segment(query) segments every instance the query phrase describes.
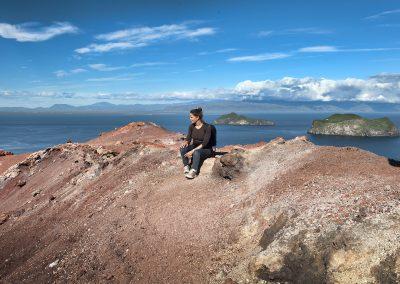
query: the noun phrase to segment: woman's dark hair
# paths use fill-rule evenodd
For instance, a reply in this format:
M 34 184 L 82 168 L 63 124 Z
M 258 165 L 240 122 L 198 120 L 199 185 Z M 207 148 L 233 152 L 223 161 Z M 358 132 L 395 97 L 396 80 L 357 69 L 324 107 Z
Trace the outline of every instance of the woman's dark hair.
M 201 119 L 203 118 L 203 114 L 202 109 L 203 108 L 200 107 L 190 110 L 190 113 L 194 115 L 195 116 L 199 117 Z

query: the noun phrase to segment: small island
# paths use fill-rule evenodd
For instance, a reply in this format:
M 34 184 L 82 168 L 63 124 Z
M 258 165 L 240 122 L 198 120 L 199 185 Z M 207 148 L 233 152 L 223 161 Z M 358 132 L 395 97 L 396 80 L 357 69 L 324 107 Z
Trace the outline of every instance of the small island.
M 247 116 L 240 115 L 234 112 L 230 112 L 232 113 L 222 115 L 217 119 L 213 121 L 213 124 L 226 125 L 248 125 L 267 126 L 273 126 L 274 122 L 272 121 L 260 119 L 256 119 L 245 117 Z
M 321 135 L 328 135 L 351 136 L 371 137 L 392 136 L 399 136 L 400 134 L 395 124 L 386 117 L 374 119 L 367 119 L 355 114 L 335 114 L 323 120 L 314 120 L 312 124 L 312 128 L 308 130 L 308 134 Z

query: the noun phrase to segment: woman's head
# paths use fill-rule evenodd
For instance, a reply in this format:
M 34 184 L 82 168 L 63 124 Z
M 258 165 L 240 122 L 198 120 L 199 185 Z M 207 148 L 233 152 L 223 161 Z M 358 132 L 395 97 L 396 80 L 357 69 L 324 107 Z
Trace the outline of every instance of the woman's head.
M 198 121 L 199 119 L 202 120 L 203 116 L 202 108 L 200 107 L 190 110 L 190 115 L 189 117 L 192 123 L 194 123 Z

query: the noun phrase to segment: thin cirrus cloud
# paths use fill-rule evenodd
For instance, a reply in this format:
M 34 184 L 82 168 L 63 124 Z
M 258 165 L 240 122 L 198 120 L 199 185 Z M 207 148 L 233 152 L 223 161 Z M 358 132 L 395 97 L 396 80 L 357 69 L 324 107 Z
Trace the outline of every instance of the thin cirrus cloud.
M 393 10 L 389 10 L 379 13 L 366 17 L 363 19 L 369 20 L 373 20 L 377 19 L 390 15 L 396 14 L 400 14 L 400 9 L 397 9 Z
M 141 43 L 121 42 L 114 42 L 110 43 L 96 44 L 94 43 L 89 45 L 85 47 L 76 49 L 75 52 L 80 53 L 78 54 L 95 53 L 99 53 L 108 52 L 114 50 L 120 50 L 136 48 L 146 46 L 146 44 L 145 43 Z
M 310 53 L 314 53 L 335 52 L 365 52 L 384 51 L 391 51 L 400 50 L 400 48 L 395 47 L 393 48 L 350 48 L 344 49 L 333 46 L 313 46 L 309 47 L 300 48 L 297 52 Z
M 270 60 L 281 59 L 286 58 L 291 56 L 290 54 L 284 53 L 264 53 L 262 54 L 261 54 L 245 56 L 234 57 L 227 59 L 227 61 L 232 62 L 250 62 L 265 61 Z
M 75 26 L 67 22 L 57 22 L 52 25 L 45 27 L 40 27 L 36 24 L 32 25 L 23 24 L 19 25 L 14 25 L 6 23 L 0 23 L 0 37 L 8 39 L 14 39 L 19 42 L 36 42 L 45 41 L 57 36 L 64 34 L 71 34 L 78 33 L 79 29 Z
M 136 76 L 142 75 L 145 73 L 137 73 L 133 74 L 124 74 L 115 76 L 105 77 L 89 78 L 85 81 L 90 82 L 104 82 L 123 81 L 127 81 L 135 79 Z
M 226 53 L 233 52 L 239 50 L 236 48 L 223 48 L 225 49 L 220 49 L 213 51 L 206 51 L 198 53 L 198 55 L 207 55 L 211 54 Z
M 154 61 L 156 62 L 147 62 L 135 63 L 129 66 L 132 67 L 148 67 L 164 65 L 172 64 L 174 63 L 164 62 L 160 62 Z
M 259 37 L 263 37 L 279 35 L 286 35 L 307 34 L 320 34 L 318 35 L 325 34 L 330 34 L 334 32 L 330 30 L 313 27 L 309 27 L 307 28 L 298 28 L 281 30 L 275 31 L 277 30 L 265 30 L 261 31 L 257 34 Z
M 400 50 L 400 48 L 395 47 L 393 48 L 349 48 L 345 49 L 334 46 L 318 45 L 320 46 L 312 46 L 300 48 L 296 50 L 283 53 L 267 53 L 252 55 L 243 56 L 228 58 L 227 61 L 230 62 L 258 62 L 263 61 L 280 59 L 287 58 L 299 53 L 324 53 L 347 52 L 372 52 L 387 51 L 391 51 Z
M 123 66 L 119 66 L 111 67 L 113 66 L 108 66 L 105 64 L 97 63 L 99 64 L 89 64 L 89 67 L 93 69 L 93 70 L 100 71 L 112 71 L 124 69 L 127 67 Z
M 58 70 L 54 72 L 53 72 L 56 77 L 61 78 L 74 74 L 78 74 L 80 73 L 87 72 L 87 70 L 82 68 L 77 68 L 69 71 L 62 70 Z
M 108 52 L 115 50 L 131 49 L 145 46 L 168 40 L 177 40 L 186 39 L 193 40 L 203 36 L 212 35 L 216 33 L 216 29 L 212 27 L 191 27 L 192 24 L 188 23 L 165 25 L 154 27 L 139 27 L 115 31 L 114 32 L 97 35 L 94 39 L 104 42 L 98 43 L 93 43 L 85 47 L 79 48 L 75 50 L 79 54 Z
M 140 67 L 150 67 L 163 65 L 170 64 L 172 63 L 162 62 L 142 62 L 140 63 L 135 63 L 128 66 L 109 66 L 105 64 L 101 63 L 91 64 L 87 65 L 92 69 L 98 71 L 113 71 L 131 68 Z
M 310 46 L 312 47 L 307 47 L 301 48 L 297 51 L 301 52 L 335 52 L 340 51 L 334 46 Z

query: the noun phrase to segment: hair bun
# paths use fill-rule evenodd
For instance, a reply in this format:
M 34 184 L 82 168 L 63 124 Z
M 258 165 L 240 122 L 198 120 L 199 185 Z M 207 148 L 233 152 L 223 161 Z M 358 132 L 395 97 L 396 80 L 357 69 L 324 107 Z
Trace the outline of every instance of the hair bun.
M 196 108 L 198 109 L 198 111 L 202 112 L 202 108 L 200 107 Z

